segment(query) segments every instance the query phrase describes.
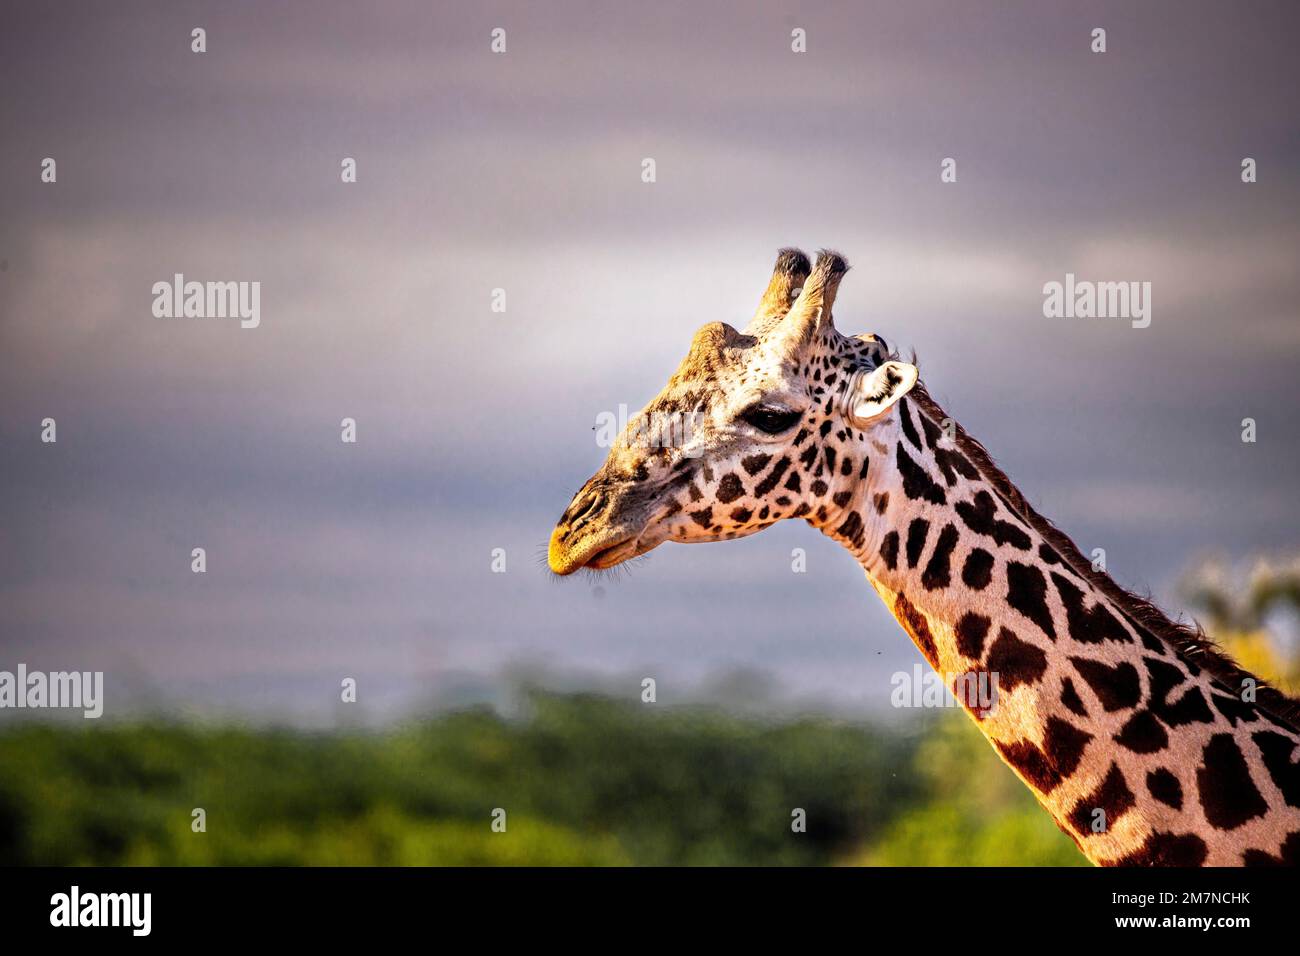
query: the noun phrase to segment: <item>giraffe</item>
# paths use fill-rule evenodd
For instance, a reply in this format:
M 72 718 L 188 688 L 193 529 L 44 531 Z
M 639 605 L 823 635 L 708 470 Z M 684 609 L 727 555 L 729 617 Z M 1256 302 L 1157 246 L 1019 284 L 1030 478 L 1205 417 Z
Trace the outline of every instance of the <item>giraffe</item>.
M 1036 512 L 983 448 L 930 397 L 913 362 L 902 361 L 877 334 L 841 335 L 832 324 L 832 304 L 848 263 L 838 253 L 822 251 L 813 267 L 802 251 L 783 249 L 753 319 L 742 332 L 720 321 L 703 325 L 665 389 L 631 420 L 597 473 L 576 494 L 551 535 L 547 560 L 553 573 L 609 569 L 666 541 L 695 542 L 737 539 L 783 520 L 801 518 L 848 549 L 930 666 L 952 681 L 960 703 L 990 743 L 1084 855 L 1097 865 L 1190 866 L 1300 864 L 1300 705 L 1242 671 L 1194 628 L 1175 623 L 1087 561 L 1069 538 Z M 674 442 L 652 441 L 656 418 L 689 416 L 693 427 L 676 430 Z M 961 692 L 975 674 L 996 677 L 996 699 L 991 702 Z

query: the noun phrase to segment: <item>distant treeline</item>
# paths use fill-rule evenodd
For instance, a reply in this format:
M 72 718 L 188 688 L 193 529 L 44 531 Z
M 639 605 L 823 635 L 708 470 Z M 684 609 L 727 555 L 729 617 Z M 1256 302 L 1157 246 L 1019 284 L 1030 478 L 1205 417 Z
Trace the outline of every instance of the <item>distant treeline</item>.
M 519 718 L 479 709 L 434 716 L 385 731 L 314 732 L 158 721 L 129 724 L 21 724 L 0 731 L 0 864 L 485 865 L 749 864 L 764 865 L 883 864 L 1082 864 L 1082 858 L 960 714 L 920 711 L 907 734 L 870 724 L 815 717 L 759 719 L 700 709 L 659 709 L 594 695 L 532 692 Z M 504 833 L 491 826 L 497 809 L 504 810 Z M 796 810 L 803 810 L 805 832 L 792 830 Z M 199 808 L 205 831 L 194 832 Z

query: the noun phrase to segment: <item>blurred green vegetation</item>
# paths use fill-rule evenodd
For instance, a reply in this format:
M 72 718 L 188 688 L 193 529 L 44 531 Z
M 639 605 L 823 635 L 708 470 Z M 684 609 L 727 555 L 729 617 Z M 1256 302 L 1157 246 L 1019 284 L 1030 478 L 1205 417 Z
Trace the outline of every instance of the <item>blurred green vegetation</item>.
M 695 708 L 662 710 L 594 695 L 528 692 L 521 717 L 507 718 L 487 709 L 448 713 L 380 732 L 311 732 L 151 721 L 127 725 L 18 724 L 0 734 L 0 864 L 482 865 L 755 864 L 1083 864 L 1082 858 L 959 711 L 927 712 L 905 734 L 878 725 L 821 718 L 760 719 Z M 807 812 L 807 832 L 792 833 L 790 812 L 799 806 Z M 490 824 L 495 807 L 507 809 L 507 833 L 493 833 Z M 191 809 L 206 810 L 207 832 L 191 832 Z
M 1087 865 L 960 710 L 916 711 L 891 724 L 812 717 L 750 717 L 702 708 L 662 709 L 597 695 L 523 690 L 520 716 L 508 718 L 487 708 L 446 713 L 385 730 L 319 732 L 154 720 L 135 723 L 22 723 L 0 730 L 0 864 L 536 865 Z M 1273 631 L 1271 614 L 1300 610 L 1300 560 L 1255 563 L 1248 576 L 1211 562 L 1187 576 L 1183 593 L 1224 647 L 1257 674 L 1293 691 L 1300 686 L 1300 655 Z M 507 832 L 492 833 L 490 816 L 496 806 L 507 809 Z M 206 810 L 207 832 L 191 832 L 191 810 Z M 806 810 L 807 832 L 791 832 L 791 810 Z
M 922 780 L 926 799 L 903 810 L 880 840 L 862 850 L 851 863 L 885 866 L 1088 866 L 1072 840 L 1063 833 L 1018 778 L 1014 776 L 964 714 L 951 712 L 933 725 L 914 751 L 913 768 Z

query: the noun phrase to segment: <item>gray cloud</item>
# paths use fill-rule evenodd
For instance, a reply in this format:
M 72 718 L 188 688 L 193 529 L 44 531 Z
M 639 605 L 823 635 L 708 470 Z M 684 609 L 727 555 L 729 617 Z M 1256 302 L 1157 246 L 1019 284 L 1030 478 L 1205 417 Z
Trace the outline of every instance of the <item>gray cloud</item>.
M 890 673 L 916 656 L 845 554 L 799 525 L 721 547 L 666 547 L 621 581 L 552 583 L 534 558 L 559 510 L 602 457 L 591 430 L 598 412 L 638 407 L 662 385 L 700 323 L 746 319 L 778 245 L 836 245 L 855 263 L 836 310 L 847 331 L 875 330 L 919 354 L 929 387 L 991 448 L 1033 501 L 1088 547 L 1104 546 L 1119 578 L 1168 598 L 1180 567 L 1206 547 L 1234 554 L 1296 547 L 1298 204 L 1293 8 L 1286 4 L 1095 4 L 1068 12 L 1039 4 L 640 5 L 387 5 L 381 13 L 342 4 L 231 4 L 209 9 L 146 4 L 22 6 L 0 40 L 10 92 L 0 107 L 7 148 L 0 156 L 0 491 L 0 649 L 6 658 L 117 669 L 135 699 L 187 687 L 170 701 L 223 701 L 254 710 L 277 693 L 287 711 L 320 709 L 344 671 L 412 700 L 521 659 L 597 675 L 674 674 L 687 681 L 729 667 L 766 669 L 810 697 L 879 705 Z M 1066 273 L 1154 283 L 1153 326 L 1043 318 L 1041 285 Z M 263 282 L 263 326 L 152 318 L 150 286 L 173 275 Z M 197 543 L 209 548 L 210 573 L 191 575 L 187 555 Z M 1242 185 L 1237 165 L 1246 154 L 1259 160 L 1260 182 Z M 509 29 L 509 54 L 488 53 L 489 28 Z M 790 548 L 809 549 L 810 574 L 789 574 Z M 360 444 L 341 446 L 337 422 L 357 417 Z M 1087 32 L 1108 28 L 1110 53 L 1087 53 Z M 58 446 L 36 441 L 45 415 L 59 419 Z M 189 28 L 208 27 L 209 53 L 189 53 Z M 358 157 L 359 183 L 338 183 L 341 157 Z M 808 29 L 809 54 L 787 52 L 792 27 Z M 59 159 L 58 185 L 38 182 L 42 157 Z M 942 157 L 958 159 L 958 184 L 937 182 Z M 1258 445 L 1237 440 L 1244 416 L 1260 421 Z M 657 158 L 659 182 L 639 182 L 641 157 Z M 488 573 L 493 547 L 507 549 L 509 573 Z M 494 287 L 508 289 L 507 313 L 487 308 Z

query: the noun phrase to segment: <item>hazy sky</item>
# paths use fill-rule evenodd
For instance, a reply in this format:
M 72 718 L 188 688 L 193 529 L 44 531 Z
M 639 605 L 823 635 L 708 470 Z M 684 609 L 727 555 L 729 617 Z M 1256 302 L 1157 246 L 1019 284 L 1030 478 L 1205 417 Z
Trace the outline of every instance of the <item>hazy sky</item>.
M 928 387 L 993 452 L 1031 500 L 1087 550 L 1104 547 L 1115 577 L 1176 607 L 1174 582 L 1195 557 L 1296 550 L 1300 327 L 1300 60 L 1293 51 L 1300 16 L 1294 3 L 734 3 L 12 3 L 0 43 L 0 668 L 105 669 L 109 711 L 144 700 L 295 715 L 331 714 L 342 676 L 355 676 L 370 712 L 471 692 L 514 661 L 634 688 L 641 675 L 656 676 L 665 702 L 728 669 L 764 670 L 800 700 L 879 708 L 891 673 L 921 659 L 843 550 L 798 522 L 729 545 L 665 546 L 621 579 L 549 580 L 540 555 L 555 518 L 603 457 L 593 430 L 598 413 L 640 406 L 659 389 L 704 321 L 746 322 L 780 245 L 835 246 L 854 263 L 835 310 L 842 332 L 876 331 L 905 351 L 916 348 Z M 1153 323 L 1043 318 L 1043 284 L 1065 277 L 1152 282 Z M 151 285 L 180 273 L 191 279 L 261 282 L 261 323 L 153 318 Z M 808 574 L 790 573 L 791 548 L 808 549 Z M 340 442 L 341 418 L 358 420 L 358 444 Z M 194 546 L 207 548 L 208 573 L 190 573 Z M 1257 159 L 1258 183 L 1241 183 L 1241 158 Z M 1089 52 L 1092 28 L 1107 29 L 1107 53 Z M 340 183 L 342 158 L 357 159 L 358 182 Z M 940 183 L 942 158 L 957 159 L 957 183 Z M 44 417 L 57 419 L 57 444 L 40 443 Z M 193 27 L 207 29 L 207 53 L 190 52 Z M 1239 440 L 1246 416 L 1258 420 L 1258 443 Z M 506 29 L 507 53 L 490 52 L 492 28 Z M 790 52 L 792 29 L 807 30 L 807 53 Z M 505 548 L 508 572 L 491 574 L 492 549 Z M 57 183 L 40 182 L 43 158 L 57 160 Z M 656 159 L 658 182 L 641 182 L 642 158 Z M 507 312 L 489 309 L 496 287 L 507 289 Z

